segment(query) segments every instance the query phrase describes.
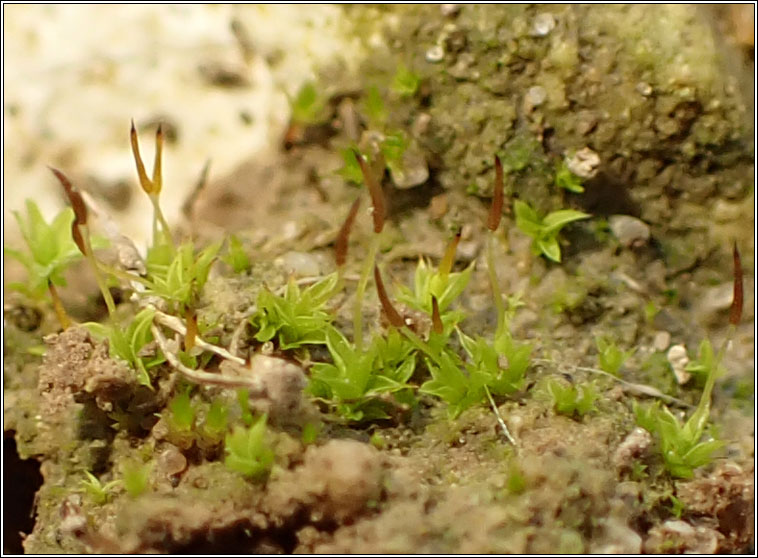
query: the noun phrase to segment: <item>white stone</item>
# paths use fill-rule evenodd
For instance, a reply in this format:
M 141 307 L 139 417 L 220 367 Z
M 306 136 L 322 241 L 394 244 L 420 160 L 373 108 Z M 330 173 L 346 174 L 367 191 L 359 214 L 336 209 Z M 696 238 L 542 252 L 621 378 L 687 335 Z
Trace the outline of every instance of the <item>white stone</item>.
M 431 63 L 437 63 L 443 60 L 445 52 L 441 45 L 436 45 L 426 50 L 425 56 L 426 60 Z
M 609 225 L 613 233 L 623 246 L 627 247 L 634 246 L 639 246 L 648 242 L 650 236 L 650 231 L 648 225 L 639 219 L 626 215 L 614 215 L 609 218 Z
M 685 370 L 685 368 L 689 362 L 689 359 L 686 348 L 683 344 L 672 345 L 667 354 L 667 359 L 672 368 L 678 384 L 682 385 L 688 382 L 691 378 L 691 374 Z
M 661 352 L 665 351 L 669 347 L 671 340 L 671 336 L 669 332 L 665 331 L 659 331 L 655 334 L 652 345 L 654 350 Z
M 600 162 L 600 156 L 588 147 L 584 147 L 566 160 L 567 166 L 572 173 L 582 178 L 593 178 L 597 173 Z
M 542 37 L 547 35 L 555 28 L 556 24 L 554 16 L 550 13 L 541 13 L 535 17 L 532 28 L 532 35 Z

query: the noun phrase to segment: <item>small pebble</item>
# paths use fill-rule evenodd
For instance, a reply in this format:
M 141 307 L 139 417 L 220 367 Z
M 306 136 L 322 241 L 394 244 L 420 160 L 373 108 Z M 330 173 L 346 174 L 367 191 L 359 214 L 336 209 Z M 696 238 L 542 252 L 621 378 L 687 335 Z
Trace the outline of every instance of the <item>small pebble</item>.
M 633 460 L 643 455 L 651 443 L 652 439 L 651 434 L 641 427 L 637 427 L 628 435 L 617 448 L 614 454 L 613 461 L 617 469 L 624 470 L 630 467 Z
M 731 307 L 733 296 L 733 283 L 730 281 L 706 289 L 701 299 L 700 304 L 701 308 L 707 313 L 714 314 Z
M 169 445 L 158 457 L 158 462 L 161 472 L 167 477 L 171 477 L 182 473 L 187 467 L 187 461 L 183 454 L 174 445 Z
M 600 162 L 600 156 L 588 147 L 584 147 L 566 160 L 567 166 L 572 173 L 582 178 L 593 178 L 597 173 Z
M 533 86 L 528 89 L 524 99 L 524 107 L 526 112 L 530 112 L 536 107 L 544 103 L 547 97 L 547 93 L 544 87 L 540 86 Z
M 682 385 L 688 382 L 692 375 L 684 369 L 689 362 L 686 348 L 682 343 L 671 347 L 667 354 L 667 359 L 672 367 L 675 376 L 678 383 Z
M 626 215 L 614 215 L 609 218 L 609 225 L 613 233 L 623 246 L 628 247 L 636 247 L 644 245 L 650 239 L 650 230 L 648 225 L 639 219 Z
M 658 331 L 655 335 L 653 341 L 652 346 L 654 350 L 661 352 L 665 351 L 669 347 L 671 340 L 671 336 L 669 332 L 665 331 Z
M 321 265 L 319 259 L 312 254 L 295 251 L 289 251 L 276 259 L 275 264 L 280 266 L 287 270 L 287 272 L 293 274 L 298 277 L 310 277 L 319 276 L 322 271 Z
M 532 28 L 532 35 L 534 36 L 543 37 L 547 35 L 555 28 L 556 24 L 554 16 L 550 13 L 542 13 L 535 17 Z
M 648 96 L 651 95 L 652 91 L 652 86 L 649 84 L 645 82 L 639 82 L 636 86 L 635 88 L 637 92 L 644 96 Z
M 440 4 L 440 10 L 441 14 L 446 17 L 451 17 L 457 15 L 460 11 L 461 7 L 460 4 Z
M 440 45 L 435 45 L 427 50 L 425 54 L 426 60 L 431 63 L 437 63 L 443 60 L 444 56 L 444 48 Z

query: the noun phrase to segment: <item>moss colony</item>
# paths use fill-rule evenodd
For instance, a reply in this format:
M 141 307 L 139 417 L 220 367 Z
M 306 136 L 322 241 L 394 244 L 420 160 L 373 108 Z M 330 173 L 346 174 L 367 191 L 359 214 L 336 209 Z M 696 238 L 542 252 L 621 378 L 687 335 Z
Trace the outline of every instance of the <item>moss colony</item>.
M 153 244 L 144 260 L 108 225 L 106 216 L 59 173 L 72 207 L 49 226 L 32 205 L 20 221 L 32 253 L 9 250 L 26 264 L 31 280 L 5 311 L 5 426 L 22 458 L 39 461 L 44 481 L 36 497 L 36 523 L 23 544 L 27 552 L 613 553 L 746 551 L 753 542 L 753 172 L 752 117 L 744 102 L 742 57 L 722 44 L 702 9 L 688 6 L 429 6 L 344 7 L 370 54 L 357 73 L 333 66 L 291 98 L 292 120 L 279 150 L 202 189 L 188 204 L 188 221 L 170 232 L 160 212 L 160 143 L 151 178 L 137 154 L 139 182 L 155 205 Z M 56 287 L 74 260 L 86 260 L 81 277 L 93 277 L 90 306 L 74 310 Z

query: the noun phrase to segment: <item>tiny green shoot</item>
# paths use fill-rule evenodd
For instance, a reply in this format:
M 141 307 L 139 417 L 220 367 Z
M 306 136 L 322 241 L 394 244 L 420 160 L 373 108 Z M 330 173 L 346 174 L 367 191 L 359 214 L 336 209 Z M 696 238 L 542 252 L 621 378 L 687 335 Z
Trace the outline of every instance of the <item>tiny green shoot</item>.
M 616 344 L 614 340 L 604 336 L 596 336 L 595 341 L 598 352 L 598 364 L 601 369 L 615 376 L 617 376 L 621 368 L 625 362 L 634 352 L 634 350 L 622 351 Z
M 71 227 L 74 220 L 74 211 L 70 208 L 66 208 L 57 215 L 50 224 L 45 221 L 36 203 L 27 199 L 26 204 L 27 217 L 25 221 L 17 211 L 13 212 L 29 253 L 22 252 L 6 246 L 4 252 L 20 262 L 27 269 L 28 279 L 26 283 L 12 283 L 10 287 L 20 291 L 35 299 L 42 299 L 50 284 L 61 286 L 67 285 L 63 273 L 70 265 L 83 257 L 71 235 Z
M 726 370 L 720 363 L 716 363 L 716 355 L 709 339 L 705 338 L 701 342 L 698 350 L 698 354 L 697 358 L 693 359 L 686 365 L 685 370 L 694 376 L 696 384 L 700 386 L 704 386 L 711 371 L 715 368 L 715 374 L 717 378 L 721 377 L 725 374 Z
M 382 128 L 387 118 L 387 113 L 384 102 L 378 88 L 375 86 L 371 86 L 368 90 L 364 99 L 363 108 L 370 124 L 374 127 Z
M 292 115 L 292 121 L 302 125 L 311 125 L 321 123 L 326 117 L 326 99 L 323 95 L 319 93 L 314 83 L 309 81 L 303 85 L 295 96 L 289 98 Z
M 555 177 L 555 185 L 559 187 L 574 193 L 582 193 L 585 191 L 582 183 L 582 179 L 573 173 L 568 167 L 565 161 L 563 161 L 557 166 Z
M 454 260 L 456 247 L 460 239 L 460 230 L 448 244 L 444 255 L 437 269 L 432 268 L 423 258 L 419 260 L 414 276 L 413 290 L 401 285 L 398 294 L 398 299 L 411 307 L 431 315 L 433 314 L 432 301 L 436 300 L 441 321 L 448 336 L 456 324 L 460 322 L 464 316 L 462 312 L 449 309 L 452 304 L 462 293 L 470 280 L 474 263 L 461 272 L 451 272 Z
M 153 340 L 151 329 L 155 314 L 155 309 L 151 307 L 146 307 L 137 314 L 125 329 L 118 324 L 85 323 L 85 327 L 96 337 L 100 339 L 108 339 L 111 357 L 124 361 L 137 372 L 138 381 L 141 385 L 152 386 L 148 370 L 160 364 L 165 361 L 165 357 L 160 353 L 150 357 L 142 354 L 143 348 Z
M 251 317 L 251 322 L 258 330 L 254 338 L 262 343 L 277 338 L 281 350 L 293 349 L 309 344 L 323 344 L 325 340 L 325 328 L 333 318 L 324 308 L 336 289 L 339 277 L 337 273 L 333 273 L 302 291 L 292 278 L 288 283 L 283 296 L 278 296 L 265 289 L 260 291 L 257 301 L 257 312 Z
M 367 350 L 361 350 L 351 343 L 335 328 L 329 327 L 326 333 L 326 341 L 333 363 L 315 363 L 311 370 L 311 379 L 308 390 L 314 396 L 330 404 L 343 419 L 353 422 L 388 418 L 387 407 L 393 401 L 384 397 L 399 392 L 407 388 L 407 383 L 415 368 L 415 354 L 412 347 L 397 332 L 391 333 L 386 340 L 379 336 L 375 337 Z
M 536 255 L 542 255 L 555 262 L 561 262 L 561 253 L 557 234 L 567 225 L 578 220 L 587 219 L 590 215 L 576 210 L 566 209 L 553 212 L 544 217 L 540 217 L 536 211 L 526 203 L 520 200 L 515 200 L 514 207 L 517 228 L 532 238 L 532 252 Z
M 128 461 L 123 465 L 122 474 L 122 479 L 123 485 L 128 495 L 132 498 L 136 498 L 145 492 L 148 488 L 150 473 L 152 468 L 151 463 L 141 463 L 132 461 Z
M 222 441 L 227 430 L 228 420 L 228 408 L 226 404 L 219 399 L 214 399 L 211 404 L 206 414 L 200 429 L 201 436 L 212 442 Z
M 420 77 L 409 69 L 402 63 L 398 68 L 392 80 L 391 89 L 401 97 L 412 97 L 418 89 L 420 82 Z
M 710 411 L 712 393 L 716 380 L 722 369 L 721 364 L 727 347 L 742 317 L 743 297 L 743 284 L 741 260 L 736 244 L 733 248 L 733 271 L 734 279 L 732 304 L 730 309 L 729 330 L 727 337 L 715 358 L 710 343 L 701 343 L 701 352 L 699 360 L 693 368 L 706 377 L 705 386 L 696 410 L 684 424 L 667 408 L 657 404 L 646 406 L 635 406 L 635 413 L 638 424 L 658 437 L 661 452 L 666 469 L 675 477 L 687 479 L 694 477 L 694 470 L 711 462 L 713 454 L 724 445 L 721 441 L 711 438 L 705 439 Z
M 581 417 L 596 408 L 594 404 L 598 397 L 597 391 L 593 382 L 580 384 L 576 384 L 555 378 L 549 378 L 544 384 L 543 388 L 551 400 L 553 407 L 557 413 L 571 417 L 576 416 Z
M 255 480 L 260 480 L 269 472 L 274 460 L 274 454 L 266 441 L 266 425 L 267 417 L 265 414 L 260 417 L 249 427 L 236 426 L 233 431 L 227 434 L 225 442 L 226 457 L 224 463 L 230 469 L 240 473 Z
M 101 505 L 105 504 L 116 487 L 123 482 L 119 479 L 103 484 L 101 482 L 98 478 L 88 471 L 84 471 L 87 479 L 81 481 L 81 486 L 96 505 Z
M 190 432 L 194 426 L 195 420 L 195 411 L 193 407 L 188 389 L 184 389 L 179 394 L 175 396 L 169 401 L 168 406 L 170 412 L 169 417 L 169 423 L 171 428 L 181 432 Z
M 36 203 L 31 200 L 26 200 L 27 218 L 25 222 L 17 211 L 12 212 L 17 221 L 29 253 L 24 252 L 5 246 L 4 253 L 19 261 L 26 269 L 28 278 L 26 283 L 11 283 L 9 287 L 18 290 L 35 299 L 43 299 L 46 290 L 50 293 L 60 325 L 65 329 L 70 325 L 71 321 L 64 309 L 56 290 L 55 285 L 62 286 L 66 284 L 63 274 L 68 267 L 83 256 L 71 236 L 71 228 L 74 221 L 74 211 L 70 208 L 66 208 L 57 215 L 50 224 L 45 221 Z
M 228 239 L 227 251 L 225 255 L 222 259 L 230 266 L 235 273 L 244 273 L 250 270 L 251 265 L 250 260 L 242 244 L 242 243 L 236 235 L 230 235 Z
M 636 423 L 656 435 L 659 440 L 661 454 L 666 468 L 674 477 L 688 479 L 693 477 L 694 470 L 711 462 L 713 453 L 723 446 L 723 442 L 713 439 L 702 440 L 706 430 L 709 405 L 698 408 L 694 414 L 684 424 L 666 407 L 657 403 L 646 406 L 635 406 Z M 705 402 L 705 391 L 701 400 Z
M 162 298 L 169 306 L 169 311 L 174 314 L 184 315 L 188 309 L 194 309 L 201 291 L 207 280 L 212 265 L 223 242 L 219 241 L 210 245 L 196 254 L 192 242 L 186 242 L 171 255 L 169 260 L 163 257 L 167 255 L 164 251 L 148 253 L 147 264 L 150 279 L 145 294 L 151 294 Z
M 360 165 L 358 161 L 355 149 L 348 146 L 340 151 L 343 161 L 343 167 L 337 171 L 338 175 L 348 182 L 359 185 L 363 182 L 363 177 Z

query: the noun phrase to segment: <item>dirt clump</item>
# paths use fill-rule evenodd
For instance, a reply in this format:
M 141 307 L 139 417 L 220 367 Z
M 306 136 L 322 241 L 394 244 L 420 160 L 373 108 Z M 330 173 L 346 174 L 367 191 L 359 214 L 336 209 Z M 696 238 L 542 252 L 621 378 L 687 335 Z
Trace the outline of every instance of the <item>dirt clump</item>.
M 311 522 L 340 524 L 352 522 L 371 505 L 376 505 L 381 497 L 384 459 L 373 447 L 356 441 L 335 439 L 319 447 L 310 446 L 305 452 L 303 464 L 291 471 L 286 471 L 278 478 L 272 481 L 265 505 L 270 515 L 285 518 L 302 509 L 306 509 Z

